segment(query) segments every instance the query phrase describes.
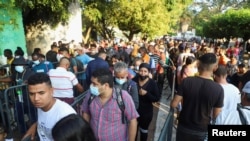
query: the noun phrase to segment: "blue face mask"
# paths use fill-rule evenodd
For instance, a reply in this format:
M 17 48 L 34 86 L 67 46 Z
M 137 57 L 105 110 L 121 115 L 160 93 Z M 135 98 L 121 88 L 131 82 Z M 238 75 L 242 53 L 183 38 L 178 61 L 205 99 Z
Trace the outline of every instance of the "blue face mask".
M 115 78 L 115 80 L 119 85 L 123 85 L 126 81 L 126 79 L 121 79 Z
M 94 96 L 98 96 L 100 94 L 98 88 L 99 87 L 96 87 L 91 84 L 90 86 L 90 90 L 91 94 L 96 95 Z

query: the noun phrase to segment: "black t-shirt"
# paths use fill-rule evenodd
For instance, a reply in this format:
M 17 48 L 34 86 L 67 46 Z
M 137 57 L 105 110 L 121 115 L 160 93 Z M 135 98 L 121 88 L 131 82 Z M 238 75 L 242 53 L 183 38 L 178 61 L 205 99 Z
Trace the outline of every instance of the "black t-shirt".
M 230 80 L 232 80 L 229 82 L 238 88 L 239 86 L 239 84 L 243 76 L 244 75 L 241 75 L 237 73 L 233 74 Z
M 179 122 L 180 125 L 189 129 L 198 131 L 205 132 L 207 131 L 207 127 L 210 122 L 210 117 L 213 107 L 217 107 L 218 108 L 223 106 L 224 94 L 223 88 L 219 84 L 215 82 L 210 79 L 206 79 L 199 77 L 187 77 L 189 78 L 185 78 L 179 87 L 178 95 L 182 96 L 183 98 L 183 102 L 182 109 L 180 113 Z
M 46 60 L 52 62 L 53 63 L 58 61 L 57 58 L 57 52 L 51 50 L 47 52 L 46 55 Z
M 241 81 L 242 85 L 243 87 L 249 80 L 250 82 L 250 71 L 248 70 L 241 78 L 240 83 Z

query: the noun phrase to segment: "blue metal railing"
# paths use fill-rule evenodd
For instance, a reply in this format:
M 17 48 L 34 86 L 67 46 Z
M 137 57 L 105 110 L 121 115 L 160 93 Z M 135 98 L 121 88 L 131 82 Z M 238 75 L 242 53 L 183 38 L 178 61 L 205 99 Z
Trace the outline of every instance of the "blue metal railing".
M 161 131 L 160 135 L 158 139 L 158 141 L 171 141 L 172 139 L 172 135 L 174 120 L 174 110 L 171 106 L 169 112 L 169 113 L 167 117 L 163 127 Z M 169 98 L 173 99 L 175 91 L 175 84 L 176 74 L 176 70 L 173 70 L 172 73 L 172 78 L 173 76 L 172 81 L 173 81 L 172 84 L 171 93 L 171 97 L 168 97 L 169 100 Z M 172 63 L 173 65 L 173 62 Z
M 175 109 L 171 108 L 165 122 L 160 134 L 159 139 L 158 137 L 158 141 L 171 141 L 172 139 L 172 131 L 173 127 L 174 115 L 174 110 Z

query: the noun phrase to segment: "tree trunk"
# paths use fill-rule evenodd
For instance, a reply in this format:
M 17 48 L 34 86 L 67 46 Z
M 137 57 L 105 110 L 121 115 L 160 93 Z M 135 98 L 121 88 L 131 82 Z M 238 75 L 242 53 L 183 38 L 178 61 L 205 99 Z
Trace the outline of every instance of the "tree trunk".
M 128 38 L 129 41 L 133 41 L 132 40 L 134 36 L 134 32 L 130 32 Z
M 83 36 L 83 39 L 82 39 L 84 43 L 87 43 L 89 39 L 91 31 L 92 31 L 92 27 L 88 27 L 87 31 L 85 36 Z

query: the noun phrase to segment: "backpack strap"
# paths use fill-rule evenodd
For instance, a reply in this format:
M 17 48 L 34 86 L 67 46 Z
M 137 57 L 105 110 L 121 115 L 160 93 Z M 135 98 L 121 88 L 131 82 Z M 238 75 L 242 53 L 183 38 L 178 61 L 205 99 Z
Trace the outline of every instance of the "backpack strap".
M 127 85 L 128 85 L 127 88 L 128 93 L 131 94 L 131 89 L 133 84 L 131 83 L 133 83 L 132 80 L 128 80 Z
M 92 94 L 90 94 L 90 96 L 88 100 L 88 105 L 90 105 L 93 100 L 96 96 Z
M 125 111 L 125 106 L 122 96 L 122 90 L 121 89 L 116 87 L 115 90 L 116 95 L 117 99 L 116 98 L 117 102 L 117 103 L 122 113 L 122 124 L 125 124 L 126 123 L 126 119 L 124 111 Z
M 247 125 L 247 122 L 241 110 L 241 106 L 242 107 L 239 103 L 237 106 L 237 110 L 239 113 L 240 118 L 242 125 Z

